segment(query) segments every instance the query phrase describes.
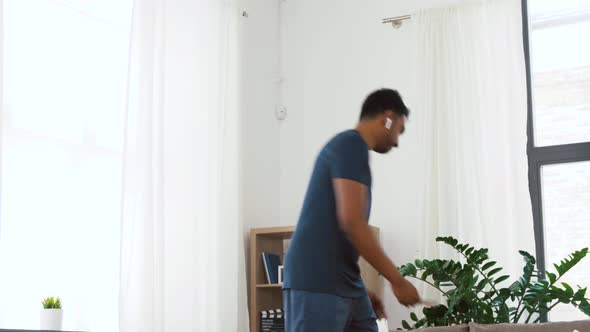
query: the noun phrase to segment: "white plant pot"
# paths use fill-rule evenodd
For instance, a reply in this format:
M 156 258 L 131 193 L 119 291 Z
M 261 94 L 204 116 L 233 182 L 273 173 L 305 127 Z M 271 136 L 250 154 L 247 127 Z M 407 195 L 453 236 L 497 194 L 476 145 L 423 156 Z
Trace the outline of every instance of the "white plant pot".
M 40 330 L 54 330 L 58 331 L 62 329 L 62 323 L 63 313 L 62 309 L 42 309 L 40 315 Z

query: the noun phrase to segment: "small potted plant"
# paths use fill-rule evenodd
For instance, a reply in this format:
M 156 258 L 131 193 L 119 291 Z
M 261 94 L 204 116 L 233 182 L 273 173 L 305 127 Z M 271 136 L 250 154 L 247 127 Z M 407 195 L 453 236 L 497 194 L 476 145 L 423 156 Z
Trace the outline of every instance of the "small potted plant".
M 42 301 L 43 308 L 40 315 L 40 330 L 62 330 L 62 320 L 63 314 L 61 306 L 61 302 L 60 298 L 48 297 Z

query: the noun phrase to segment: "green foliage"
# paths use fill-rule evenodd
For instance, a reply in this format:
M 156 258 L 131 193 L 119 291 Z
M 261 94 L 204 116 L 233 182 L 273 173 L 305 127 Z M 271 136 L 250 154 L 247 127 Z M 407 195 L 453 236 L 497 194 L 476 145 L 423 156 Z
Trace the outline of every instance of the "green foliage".
M 46 297 L 42 302 L 43 308 L 46 309 L 61 309 L 61 301 L 59 297 L 53 298 L 55 297 Z
M 587 288 L 578 287 L 575 291 L 570 285 L 558 281 L 588 254 L 588 248 L 573 253 L 567 258 L 554 266 L 557 273 L 547 272 L 545 277 L 535 270 L 536 258 L 524 251 L 519 252 L 525 263 L 522 276 L 507 287 L 510 276 L 501 274 L 503 269 L 497 266 L 497 262 L 490 260 L 487 249 L 478 249 L 467 244 L 462 244 L 452 237 L 440 237 L 435 240 L 450 246 L 462 255 L 462 261 L 448 260 L 418 260 L 400 267 L 400 272 L 406 277 L 420 280 L 439 290 L 446 299 L 447 303 L 424 309 L 422 319 L 412 312 L 411 318 L 412 322 L 402 321 L 403 329 L 410 330 L 426 327 L 455 325 L 473 322 L 483 324 L 514 323 L 524 321 L 528 324 L 534 318 L 533 323 L 539 322 L 542 315 L 546 314 L 559 303 L 571 304 L 590 317 L 590 299 L 586 298 Z

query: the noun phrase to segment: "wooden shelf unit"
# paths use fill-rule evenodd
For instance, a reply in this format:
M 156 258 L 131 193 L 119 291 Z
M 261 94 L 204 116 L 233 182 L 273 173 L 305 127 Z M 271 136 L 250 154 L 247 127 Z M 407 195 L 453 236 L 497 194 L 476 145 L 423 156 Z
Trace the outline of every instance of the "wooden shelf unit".
M 258 284 L 257 283 L 256 288 L 281 288 L 282 286 L 282 284 Z
M 285 227 L 259 228 L 250 230 L 250 250 L 249 265 L 250 269 L 249 280 L 249 297 L 250 332 L 259 332 L 259 317 L 260 311 L 273 309 L 282 308 L 282 285 L 278 284 L 267 284 L 266 276 L 263 261 L 261 256 L 263 252 L 275 254 L 281 256 L 281 265 L 283 262 L 285 251 L 285 241 L 290 239 L 294 231 L 294 226 L 289 226 Z M 361 257 L 359 264 L 361 271 L 361 275 L 367 288 L 380 296 L 382 295 L 383 285 L 383 281 L 376 270 Z M 371 226 L 372 231 L 379 238 L 379 228 Z

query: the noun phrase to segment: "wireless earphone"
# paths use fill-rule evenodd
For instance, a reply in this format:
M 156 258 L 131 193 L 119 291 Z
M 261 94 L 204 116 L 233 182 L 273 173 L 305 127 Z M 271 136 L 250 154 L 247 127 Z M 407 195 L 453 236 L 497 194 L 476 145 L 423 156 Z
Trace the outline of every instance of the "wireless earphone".
M 385 128 L 389 130 L 390 129 L 391 129 L 392 124 L 392 120 L 389 118 L 387 118 L 386 121 Z

